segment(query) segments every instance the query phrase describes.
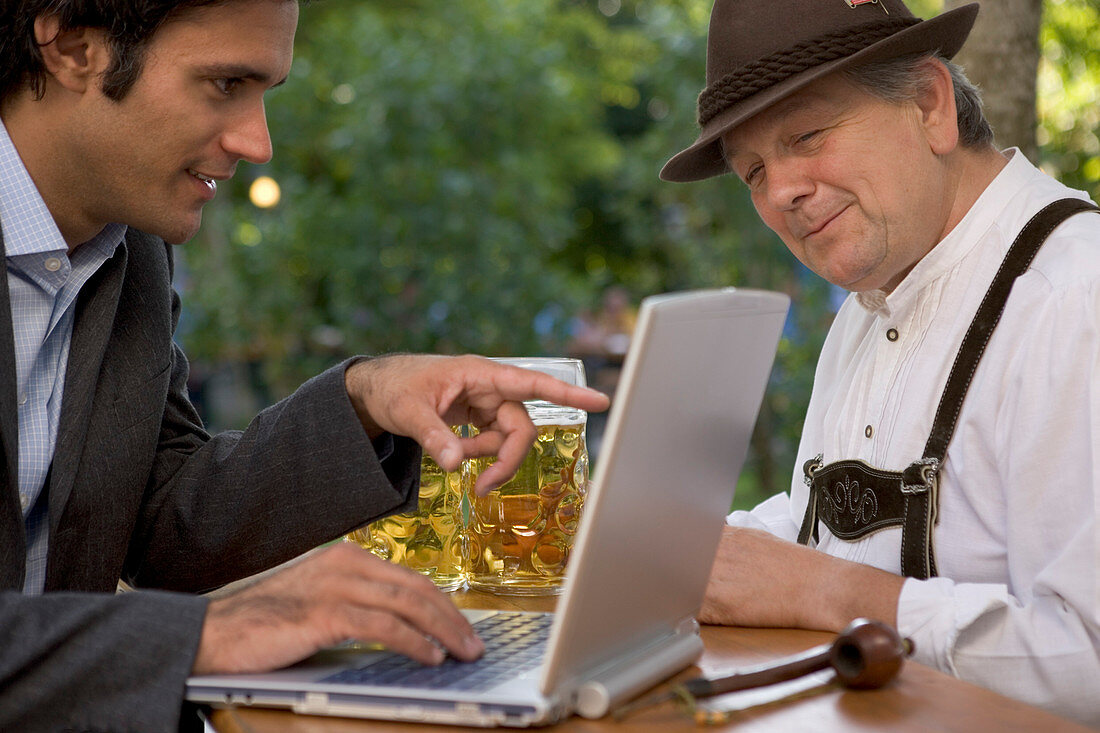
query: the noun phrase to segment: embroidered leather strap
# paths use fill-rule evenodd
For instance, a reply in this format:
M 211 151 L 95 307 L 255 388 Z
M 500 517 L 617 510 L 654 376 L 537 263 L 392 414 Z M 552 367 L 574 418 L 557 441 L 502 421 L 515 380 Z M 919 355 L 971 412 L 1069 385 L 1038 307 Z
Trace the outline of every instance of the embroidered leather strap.
M 818 520 L 822 519 L 844 539 L 856 539 L 886 526 L 902 525 L 901 567 L 903 575 L 923 579 L 937 575 L 933 535 L 938 504 L 938 475 L 974 373 L 1003 311 L 1016 278 L 1025 272 L 1050 232 L 1069 216 L 1085 211 L 1100 211 L 1093 203 L 1078 199 L 1061 199 L 1042 209 L 1025 225 L 1011 246 L 980 305 L 959 349 L 936 413 L 923 457 L 899 473 L 883 472 L 856 461 L 844 461 L 823 467 L 821 455 L 807 463 L 804 469 L 810 489 L 809 503 L 798 537 L 800 543 L 807 544 L 812 533 L 816 541 Z M 853 511 L 841 521 L 827 517 L 825 502 L 830 500 L 833 506 L 841 506 L 836 490 L 830 493 L 828 481 L 834 476 L 842 479 L 846 488 L 843 497 Z M 870 516 L 868 505 L 857 500 L 869 484 L 880 507 L 874 521 L 863 519 Z

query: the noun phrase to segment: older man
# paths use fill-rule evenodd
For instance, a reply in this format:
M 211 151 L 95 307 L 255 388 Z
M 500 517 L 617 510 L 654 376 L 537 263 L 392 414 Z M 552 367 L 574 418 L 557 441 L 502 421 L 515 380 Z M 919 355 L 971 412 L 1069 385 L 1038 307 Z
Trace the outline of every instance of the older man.
M 706 89 L 699 96 L 700 137 L 661 170 L 665 180 L 692 181 L 732 171 L 745 184 L 760 216 L 800 261 L 829 281 L 852 292 L 836 317 L 820 356 L 791 488 L 748 512 L 732 513 L 714 567 L 702 619 L 714 623 L 839 629 L 857 615 L 887 619 L 916 642 L 916 659 L 974 682 L 1094 724 L 1100 723 L 1100 593 L 1097 580 L 1100 465 L 1100 222 L 1086 194 L 1068 189 L 1037 170 L 1019 151 L 995 149 L 976 91 L 950 59 L 963 44 L 978 10 L 973 4 L 921 22 L 898 0 L 717 0 L 709 28 Z

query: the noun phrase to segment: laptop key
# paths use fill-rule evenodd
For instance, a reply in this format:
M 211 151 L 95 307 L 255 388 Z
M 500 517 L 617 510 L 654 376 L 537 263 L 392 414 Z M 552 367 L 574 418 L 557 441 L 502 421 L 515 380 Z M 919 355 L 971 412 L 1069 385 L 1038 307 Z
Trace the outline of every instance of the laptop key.
M 515 612 L 501 612 L 473 624 L 487 648 L 482 657 L 472 662 L 462 662 L 449 657 L 439 666 L 425 666 L 403 656 L 395 655 L 384 657 L 360 668 L 347 669 L 330 676 L 322 681 L 343 684 L 413 687 L 475 691 L 491 688 L 503 680 L 535 667 L 543 657 L 552 619 L 551 614 L 530 614 Z

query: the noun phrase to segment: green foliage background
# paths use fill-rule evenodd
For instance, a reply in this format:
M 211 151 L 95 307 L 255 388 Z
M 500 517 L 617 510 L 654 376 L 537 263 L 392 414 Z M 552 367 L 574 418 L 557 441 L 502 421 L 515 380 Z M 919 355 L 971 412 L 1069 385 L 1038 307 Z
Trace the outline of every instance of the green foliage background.
M 666 290 L 733 285 L 786 290 L 795 302 L 736 504 L 748 507 L 767 494 L 787 487 L 818 350 L 838 302 L 838 293 L 805 270 L 759 222 L 738 182 L 728 177 L 681 186 L 656 179 L 663 161 L 695 139 L 695 99 L 703 83 L 708 0 L 328 0 L 304 7 L 293 69 L 287 84 L 270 94 L 268 109 L 276 156 L 268 166 L 244 167 L 210 206 L 199 238 L 184 248 L 181 284 L 186 310 L 180 336 L 199 376 L 232 367 L 247 377 L 254 400 L 206 405 L 215 427 L 239 427 L 257 405 L 282 397 L 308 377 L 348 354 L 399 351 L 525 355 L 563 353 L 574 313 L 595 307 L 607 285 L 624 285 L 636 298 Z M 1098 192 L 1097 50 L 1087 31 L 1098 27 L 1096 0 L 1053 2 L 1043 34 L 1043 161 L 1072 184 Z M 248 203 L 248 185 L 261 174 L 279 182 L 283 201 L 267 211 Z M 925 16 L 938 10 L 936 0 L 912 3 Z
M 1094 200 L 1100 199 L 1100 0 L 1047 0 L 1044 4 L 1044 16 L 1040 39 L 1042 54 L 1038 83 L 1039 142 L 1042 148 L 1044 169 L 1068 185 L 1090 192 Z

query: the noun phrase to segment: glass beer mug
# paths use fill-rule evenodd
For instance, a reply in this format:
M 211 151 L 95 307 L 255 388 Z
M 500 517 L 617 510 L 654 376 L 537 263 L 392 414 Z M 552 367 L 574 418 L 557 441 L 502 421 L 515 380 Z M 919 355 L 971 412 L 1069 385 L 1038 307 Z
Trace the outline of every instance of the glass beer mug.
M 465 584 L 463 497 L 470 462 L 465 460 L 458 471 L 446 472 L 426 453 L 422 457 L 418 506 L 416 511 L 391 515 L 352 532 L 344 539 L 357 543 L 380 558 L 400 564 L 427 576 L 442 590 L 454 590 Z
M 585 440 L 586 412 L 541 401 L 524 403 L 538 430 L 537 440 L 513 479 L 483 497 L 476 496 L 472 489 L 477 473 L 495 459 L 485 458 L 473 460 L 468 484 L 469 512 L 466 537 L 468 554 L 467 579 L 471 588 L 496 593 L 522 595 L 546 595 L 560 592 L 587 490 L 589 461 Z M 581 360 L 564 358 L 515 358 L 496 361 L 543 372 L 572 384 L 585 386 L 585 374 Z

